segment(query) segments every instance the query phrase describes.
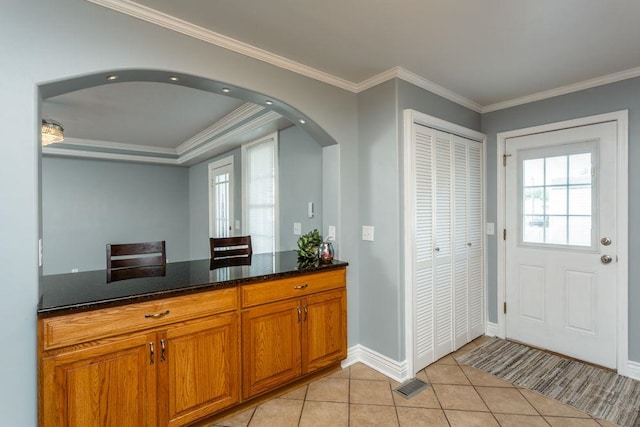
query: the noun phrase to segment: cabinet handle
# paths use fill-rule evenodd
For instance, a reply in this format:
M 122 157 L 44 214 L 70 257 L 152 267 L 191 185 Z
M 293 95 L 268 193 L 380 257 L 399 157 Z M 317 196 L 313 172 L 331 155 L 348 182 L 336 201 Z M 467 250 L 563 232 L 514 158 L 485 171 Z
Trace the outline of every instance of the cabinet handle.
M 299 290 L 304 289 L 308 287 L 308 284 L 303 284 L 305 285 L 297 285 L 292 288 Z
M 153 365 L 154 363 L 154 354 L 155 356 L 154 348 L 154 344 L 153 342 L 149 342 L 150 352 L 150 365 Z
M 302 322 L 301 321 L 301 309 L 299 305 L 297 308 L 298 319 L 298 323 Z
M 163 362 L 166 360 L 166 351 L 165 340 L 163 339 L 160 340 L 161 350 L 160 361 Z
M 308 318 L 308 307 L 306 304 L 304 307 L 304 321 L 306 322 Z
M 158 313 L 150 314 L 145 314 L 145 318 L 153 318 L 155 319 L 163 317 L 169 314 L 170 312 L 170 310 L 166 310 L 166 311 Z

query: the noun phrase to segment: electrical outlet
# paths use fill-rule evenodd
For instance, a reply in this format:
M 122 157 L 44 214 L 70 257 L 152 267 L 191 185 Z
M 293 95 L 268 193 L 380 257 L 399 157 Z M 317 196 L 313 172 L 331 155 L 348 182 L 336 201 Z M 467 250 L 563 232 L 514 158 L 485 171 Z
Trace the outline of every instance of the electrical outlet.
M 293 228 L 293 234 L 296 235 L 301 235 L 301 223 L 294 223 Z
M 374 227 L 372 226 L 362 226 L 362 240 L 369 241 L 374 241 Z

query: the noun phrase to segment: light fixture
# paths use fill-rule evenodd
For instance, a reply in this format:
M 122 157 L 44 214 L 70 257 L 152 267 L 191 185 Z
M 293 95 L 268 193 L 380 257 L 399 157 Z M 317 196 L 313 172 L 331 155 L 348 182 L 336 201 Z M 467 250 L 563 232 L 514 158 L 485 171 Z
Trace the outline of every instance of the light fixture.
M 112 74 L 106 76 L 106 80 L 111 81 L 117 80 L 119 77 L 118 75 Z
M 227 88 L 224 88 L 223 87 L 222 92 L 227 93 L 231 92 L 231 89 Z
M 64 140 L 64 136 L 63 134 L 64 130 L 61 124 L 53 120 L 49 119 L 43 119 L 42 122 L 41 132 L 42 146 L 45 146 L 54 143 L 60 142 Z
M 267 100 L 266 99 L 265 104 L 269 105 L 273 105 L 273 101 L 269 100 Z
M 306 120 L 302 119 L 300 119 L 298 120 L 300 124 L 306 124 Z
M 177 76 L 170 76 L 169 79 L 171 81 L 179 81 L 179 77 Z

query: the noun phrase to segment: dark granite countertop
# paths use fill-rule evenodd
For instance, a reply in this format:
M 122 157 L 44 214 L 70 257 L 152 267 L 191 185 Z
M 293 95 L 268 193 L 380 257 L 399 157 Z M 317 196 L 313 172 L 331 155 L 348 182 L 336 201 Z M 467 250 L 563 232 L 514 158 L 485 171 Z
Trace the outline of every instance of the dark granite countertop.
M 166 264 L 166 270 L 164 276 L 144 277 L 108 282 L 106 270 L 102 270 L 44 276 L 40 277 L 40 297 L 37 314 L 43 315 L 63 314 L 70 311 L 91 309 L 174 296 L 191 292 L 197 292 L 234 287 L 240 285 L 344 267 L 349 263 L 335 260 L 330 264 L 299 268 L 296 250 L 269 254 L 253 254 L 250 265 L 246 265 L 214 268 L 209 259 L 171 263 Z

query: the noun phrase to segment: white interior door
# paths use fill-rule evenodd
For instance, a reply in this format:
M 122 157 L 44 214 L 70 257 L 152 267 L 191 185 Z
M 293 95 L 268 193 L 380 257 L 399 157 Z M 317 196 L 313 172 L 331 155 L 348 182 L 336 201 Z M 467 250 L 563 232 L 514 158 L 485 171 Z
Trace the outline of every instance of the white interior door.
M 506 195 L 506 334 L 508 338 L 612 368 L 616 368 L 616 291 L 617 233 L 616 214 L 616 124 L 610 122 L 506 139 Z

